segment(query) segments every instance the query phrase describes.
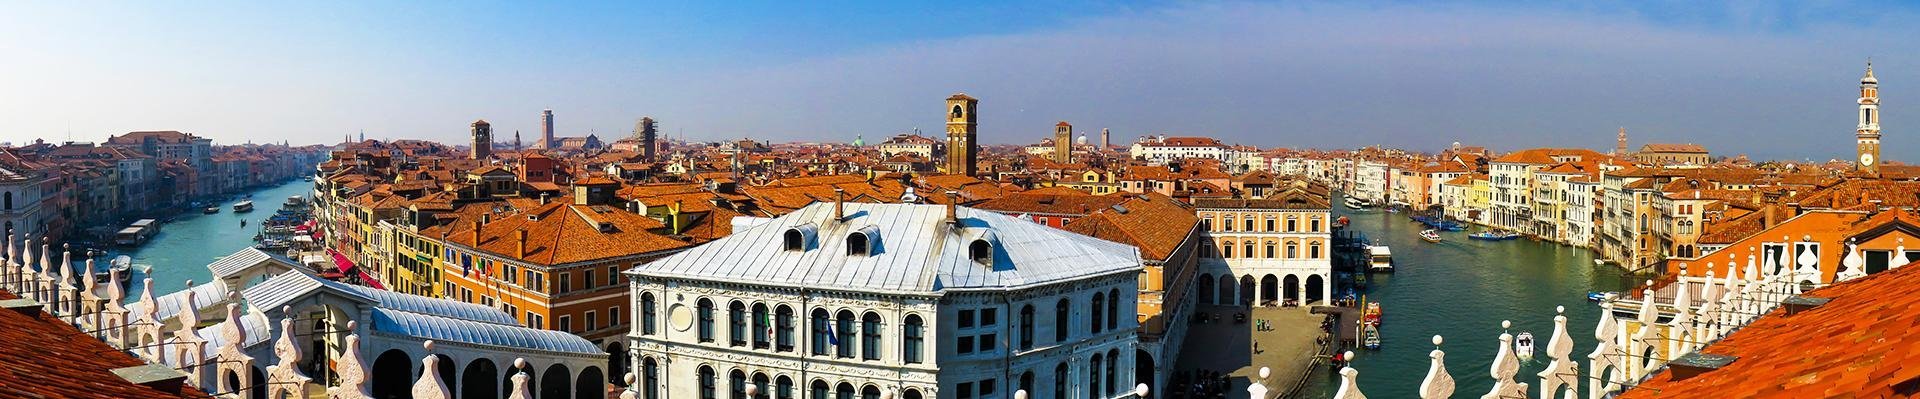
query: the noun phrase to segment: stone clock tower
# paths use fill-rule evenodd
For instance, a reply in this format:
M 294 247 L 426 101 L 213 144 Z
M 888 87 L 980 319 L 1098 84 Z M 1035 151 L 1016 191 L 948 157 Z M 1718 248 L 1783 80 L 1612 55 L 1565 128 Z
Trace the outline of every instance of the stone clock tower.
M 963 93 L 957 93 L 946 100 L 947 112 L 946 173 L 976 176 L 978 147 L 977 138 L 977 106 L 978 100 Z
M 1859 165 L 1857 169 L 1872 174 L 1877 174 L 1877 166 L 1882 160 L 1880 156 L 1880 115 L 1878 111 L 1879 99 L 1877 91 L 1877 80 L 1874 75 L 1869 61 L 1865 75 L 1860 81 L 1859 116 L 1859 121 L 1856 134 Z

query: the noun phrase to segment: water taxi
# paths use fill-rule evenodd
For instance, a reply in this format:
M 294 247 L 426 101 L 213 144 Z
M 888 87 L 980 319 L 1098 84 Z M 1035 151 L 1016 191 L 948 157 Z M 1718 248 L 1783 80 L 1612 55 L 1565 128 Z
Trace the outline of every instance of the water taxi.
M 1389 247 L 1385 245 L 1374 245 L 1369 248 L 1370 258 L 1369 270 L 1379 272 L 1392 272 L 1394 268 L 1393 265 L 1391 252 Z
M 254 206 L 253 201 L 249 200 L 243 200 L 233 205 L 234 212 L 249 212 L 253 210 Z
M 106 270 L 96 271 L 95 278 L 95 282 L 101 284 L 105 284 L 110 282 L 120 284 L 124 289 L 130 284 L 131 278 L 131 258 L 126 255 L 121 255 L 112 259 Z M 113 271 L 117 271 L 118 281 L 111 281 L 114 275 Z
M 1523 361 L 1530 360 L 1534 355 L 1534 337 L 1528 332 L 1522 332 L 1516 338 L 1514 343 L 1516 355 Z
M 141 219 L 120 230 L 115 235 L 114 244 L 124 246 L 137 246 L 144 242 L 158 232 L 159 226 L 157 222 L 153 219 Z
M 1433 243 L 1437 243 L 1442 242 L 1442 238 L 1435 230 L 1431 229 L 1427 229 L 1420 232 L 1419 234 L 1422 239 L 1428 242 Z

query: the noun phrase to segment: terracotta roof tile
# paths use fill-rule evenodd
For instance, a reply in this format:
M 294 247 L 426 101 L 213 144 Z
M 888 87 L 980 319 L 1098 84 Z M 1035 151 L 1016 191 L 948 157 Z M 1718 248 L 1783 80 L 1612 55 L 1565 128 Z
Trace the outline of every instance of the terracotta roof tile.
M 182 387 L 180 392 L 166 392 L 133 383 L 114 374 L 114 369 L 148 364 L 108 345 L 45 313 L 30 316 L 16 311 L 0 309 L 0 354 L 0 397 L 15 398 L 133 398 L 210 397 L 205 393 L 189 385 Z M 0 291 L 0 299 L 15 299 L 19 297 L 10 292 Z

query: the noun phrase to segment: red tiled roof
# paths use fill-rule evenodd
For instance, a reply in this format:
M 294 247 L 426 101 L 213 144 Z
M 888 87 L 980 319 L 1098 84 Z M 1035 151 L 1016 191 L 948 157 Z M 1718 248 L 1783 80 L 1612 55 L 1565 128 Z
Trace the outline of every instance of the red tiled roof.
M 179 392 L 167 392 L 133 383 L 112 373 L 113 369 L 146 365 L 146 363 L 110 346 L 43 312 L 32 316 L 16 311 L 0 309 L 0 354 L 0 397 L 13 398 L 130 398 L 211 397 L 190 384 L 184 384 Z M 11 292 L 0 291 L 0 300 L 19 298 Z
M 1738 357 L 1732 364 L 1682 380 L 1675 380 L 1670 370 L 1662 371 L 1618 397 L 1624 399 L 1657 398 L 1912 398 L 1920 384 L 1920 334 L 1911 333 L 1920 323 L 1920 267 L 1911 264 L 1885 272 L 1809 292 L 1804 296 L 1831 299 L 1828 303 L 1790 316 L 1778 309 L 1700 351 L 1704 353 Z

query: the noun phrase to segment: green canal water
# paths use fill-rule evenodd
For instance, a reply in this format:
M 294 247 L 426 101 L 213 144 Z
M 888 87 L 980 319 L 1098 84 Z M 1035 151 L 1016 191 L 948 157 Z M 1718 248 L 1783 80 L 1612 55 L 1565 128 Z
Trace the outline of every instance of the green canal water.
M 1585 298 L 1589 291 L 1621 291 L 1635 279 L 1614 266 L 1596 265 L 1589 250 L 1522 239 L 1494 242 L 1467 239 L 1467 232 L 1442 232 L 1443 243 L 1428 243 L 1416 236 L 1425 227 L 1400 213 L 1376 212 L 1357 213 L 1337 208 L 1336 213 L 1351 218 L 1350 230 L 1358 231 L 1372 241 L 1390 245 L 1396 264 L 1396 273 L 1375 275 L 1365 298 L 1382 303 L 1382 350 L 1355 350 L 1359 385 L 1369 397 L 1392 398 L 1418 397 L 1418 389 L 1430 365 L 1431 336 L 1444 336 L 1445 366 L 1456 381 L 1455 398 L 1479 397 L 1492 388 L 1491 364 L 1498 349 L 1502 320 L 1512 320 L 1511 333 L 1531 332 L 1536 338 L 1536 357 L 1523 364 L 1516 380 L 1537 388 L 1540 372 L 1549 361 L 1544 350 L 1554 328 L 1555 306 L 1566 306 L 1568 333 L 1574 340 L 1574 357 L 1582 362 L 1594 346 L 1593 330 L 1601 311 Z M 1311 398 L 1331 397 L 1339 384 L 1338 376 L 1323 366 L 1299 396 Z
M 238 198 L 221 203 L 221 212 L 214 214 L 203 214 L 197 210 L 181 212 L 170 216 L 175 220 L 163 224 L 159 233 L 139 248 L 110 248 L 108 257 L 98 260 L 105 261 L 116 255 L 129 255 L 135 265 L 150 265 L 156 296 L 185 289 L 188 279 L 197 283 L 209 281 L 212 277 L 206 266 L 218 258 L 255 244 L 252 237 L 259 232 L 260 222 L 274 214 L 289 196 L 311 197 L 312 183 L 297 180 L 276 185 L 260 187 L 248 192 L 257 206 L 253 212 L 234 213 L 231 206 Z M 140 279 L 149 276 L 140 272 L 140 267 L 136 266 L 128 299 L 138 298 L 141 292 Z

